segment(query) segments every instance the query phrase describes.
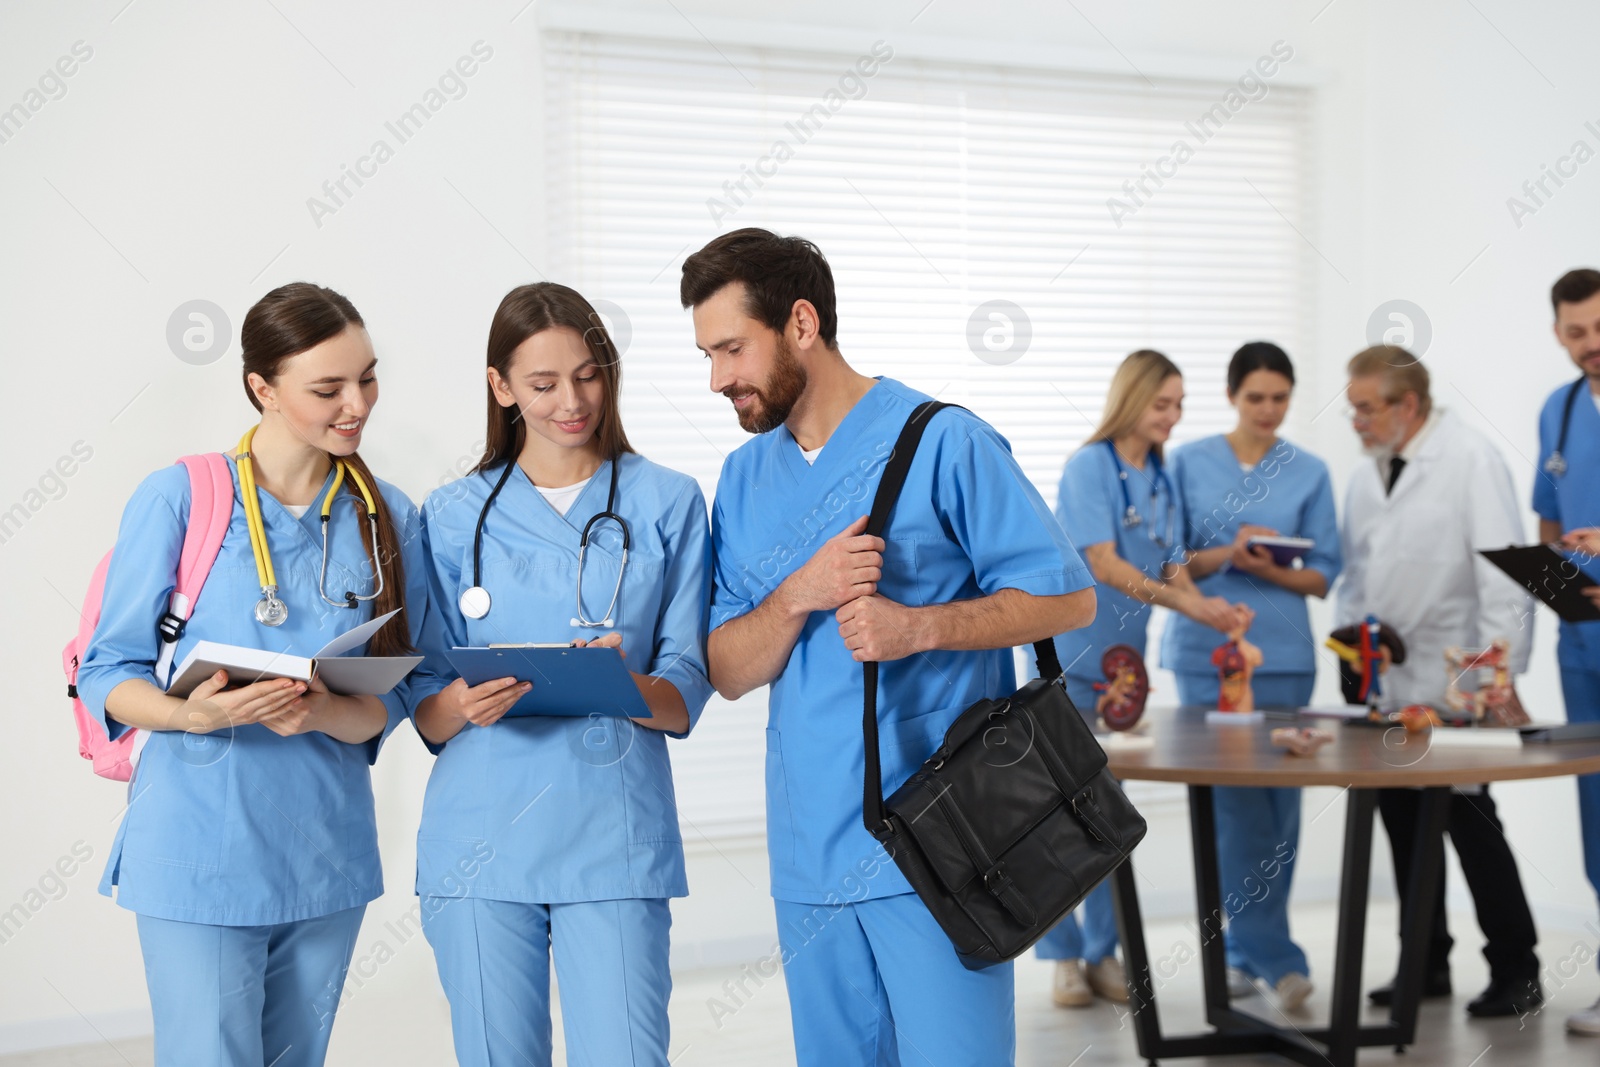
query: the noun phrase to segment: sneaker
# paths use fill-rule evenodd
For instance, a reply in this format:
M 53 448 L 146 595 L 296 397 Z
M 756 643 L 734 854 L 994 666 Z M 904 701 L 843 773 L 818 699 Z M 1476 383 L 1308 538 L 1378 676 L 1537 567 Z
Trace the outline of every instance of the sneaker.
M 1087 967 L 1087 981 L 1094 994 L 1117 1003 L 1128 1003 L 1130 999 L 1123 964 L 1114 956 L 1109 956 Z
M 1566 1020 L 1566 1026 L 1569 1032 L 1580 1034 L 1600 1036 L 1600 999 L 1587 1008 L 1569 1015 Z
M 1052 992 L 1052 1000 L 1058 1007 L 1083 1007 L 1091 1005 L 1095 996 L 1084 973 L 1084 965 L 1082 959 L 1059 959 L 1055 965 Z
M 1239 968 L 1229 967 L 1226 973 L 1227 989 L 1230 999 L 1241 999 L 1255 994 L 1257 990 L 1254 978 Z
M 1296 972 L 1292 972 L 1283 976 L 1276 984 L 1274 988 L 1279 1008 L 1286 1013 L 1295 1012 L 1302 1008 L 1315 987 L 1306 975 Z

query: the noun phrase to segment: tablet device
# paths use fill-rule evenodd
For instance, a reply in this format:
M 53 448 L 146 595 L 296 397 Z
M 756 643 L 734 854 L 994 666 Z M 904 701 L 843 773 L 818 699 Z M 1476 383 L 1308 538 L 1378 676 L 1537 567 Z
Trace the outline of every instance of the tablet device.
M 506 713 L 507 717 L 534 716 L 585 717 L 595 714 L 618 717 L 647 718 L 653 717 L 618 650 L 610 647 L 572 647 L 568 644 L 514 647 L 453 647 L 444 654 L 469 687 L 508 676 L 532 683 L 532 688 Z
M 1263 547 L 1269 551 L 1275 564 L 1279 566 L 1290 566 L 1296 560 L 1302 559 L 1314 546 L 1315 542 L 1307 538 L 1270 535 L 1250 537 L 1246 543 L 1247 548 Z

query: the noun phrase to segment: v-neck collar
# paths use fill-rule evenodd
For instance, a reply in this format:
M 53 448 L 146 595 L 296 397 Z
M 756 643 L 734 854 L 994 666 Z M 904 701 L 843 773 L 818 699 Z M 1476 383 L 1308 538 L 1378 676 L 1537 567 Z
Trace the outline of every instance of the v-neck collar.
M 854 404 L 827 439 L 813 462 L 808 463 L 798 443 L 787 425 L 780 425 L 776 431 L 779 449 L 784 458 L 785 465 L 798 484 L 815 475 L 826 479 L 827 472 L 844 462 L 858 458 L 850 446 L 866 427 L 870 426 L 882 412 L 893 392 L 881 376 L 875 379 L 875 384 Z
M 539 505 L 550 518 L 563 524 L 580 536 L 584 524 L 588 521 L 588 517 L 603 510 L 603 506 L 596 506 L 591 509 L 584 508 L 584 504 L 596 491 L 597 485 L 603 485 L 601 492 L 609 493 L 611 470 L 618 461 L 614 459 L 602 462 L 564 514 L 556 509 L 546 498 L 515 458 L 509 461 L 516 465 L 517 470 L 512 479 L 517 480 L 537 499 Z M 585 515 L 583 522 L 574 522 L 572 515 Z
M 321 505 L 331 489 L 336 469 L 332 465 L 321 487 L 308 506 L 304 515 L 297 517 L 271 493 L 257 488 L 257 497 L 264 527 L 269 531 L 274 528 L 285 530 L 291 525 L 310 537 L 315 537 L 321 517 Z M 238 475 L 237 457 L 229 455 L 228 460 L 233 469 L 235 498 L 242 508 L 244 489 Z M 346 482 L 350 478 L 347 471 Z
M 1219 446 L 1218 459 L 1224 460 L 1229 468 L 1238 473 L 1240 480 L 1259 471 L 1266 460 L 1278 449 L 1285 439 L 1280 436 L 1275 436 L 1273 441 L 1260 460 L 1246 468 L 1238 457 L 1226 433 L 1216 435 L 1215 440 Z

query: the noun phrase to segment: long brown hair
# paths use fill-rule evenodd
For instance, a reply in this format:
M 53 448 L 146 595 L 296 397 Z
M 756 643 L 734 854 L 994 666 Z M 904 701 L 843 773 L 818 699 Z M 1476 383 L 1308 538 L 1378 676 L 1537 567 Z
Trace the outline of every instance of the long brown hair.
M 258 412 L 264 410 L 249 384 L 250 374 L 257 374 L 269 383 L 275 381 L 283 361 L 333 338 L 351 327 L 364 327 L 364 320 L 347 298 L 331 289 L 298 281 L 274 289 L 258 301 L 246 315 L 240 332 L 243 355 L 242 377 L 248 398 Z M 355 452 L 341 458 L 365 481 L 373 493 L 378 521 L 378 558 L 374 559 L 370 537 L 361 538 L 374 571 L 383 575 L 383 590 L 372 604 L 376 616 L 398 609 L 399 613 L 379 630 L 369 643 L 370 654 L 378 656 L 402 655 L 412 652 L 405 601 L 405 578 L 399 538 L 389 507 L 370 469 Z M 354 486 L 345 486 L 365 508 L 365 503 Z
M 1167 379 L 1175 375 L 1181 376 L 1181 370 L 1167 357 L 1158 351 L 1146 349 L 1135 351 L 1125 358 L 1113 374 L 1100 424 L 1085 444 L 1092 444 L 1102 441 L 1113 441 L 1135 429 Z M 1164 459 L 1162 446 L 1158 444 L 1153 447 L 1158 459 Z
M 570 287 L 547 281 L 520 286 L 504 296 L 492 319 L 487 348 L 487 365 L 508 381 L 515 350 L 530 337 L 549 328 L 568 327 L 580 334 L 592 358 L 604 388 L 605 404 L 595 431 L 602 458 L 614 460 L 622 453 L 633 452 L 622 427 L 619 401 L 621 368 L 620 356 L 600 316 L 586 298 Z M 526 431 L 519 408 L 501 406 L 486 378 L 488 414 L 484 453 L 474 472 L 482 472 L 504 461 L 514 462 L 524 446 Z

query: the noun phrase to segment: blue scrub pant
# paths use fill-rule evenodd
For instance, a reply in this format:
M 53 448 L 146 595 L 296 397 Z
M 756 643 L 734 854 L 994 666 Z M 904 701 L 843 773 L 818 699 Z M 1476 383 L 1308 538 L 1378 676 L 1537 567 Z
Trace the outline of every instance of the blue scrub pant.
M 569 1066 L 580 1067 L 667 1067 L 668 1023 L 670 909 L 666 899 L 620 899 L 545 905 L 472 898 L 422 897 L 423 931 L 434 951 L 441 980 L 450 1004 L 455 1051 L 461 1067 L 550 1067 L 553 1055 L 549 968 L 554 957 Z
M 1563 624 L 1560 642 L 1561 680 L 1567 720 L 1574 723 L 1600 720 L 1600 648 L 1586 648 L 1581 638 L 1567 631 L 1573 624 Z M 1585 868 L 1592 887 L 1600 894 L 1600 773 L 1577 777 L 1580 821 Z
M 834 905 L 775 901 L 784 974 L 789 997 L 798 1067 L 996 1067 L 1015 1063 L 1015 1028 L 1014 966 L 1009 962 L 977 971 L 965 969 L 944 932 L 915 893 Z
M 136 916 L 155 1028 L 155 1063 L 160 1067 L 319 1067 L 324 1063 L 331 1030 L 364 912 L 365 905 L 320 917 L 274 925 L 231 927 Z
M 1061 919 L 1036 945 L 1036 955 L 1042 959 L 1084 959 L 1092 964 L 1115 954 L 1119 938 L 1116 924 L 1110 878 L 1091 891 L 1078 908 Z M 1066 684 L 1069 699 L 1093 723 L 1096 695 L 1090 681 L 1067 674 Z
M 1226 917 L 1227 964 L 1274 985 L 1287 973 L 1310 974 L 1306 953 L 1290 938 L 1289 899 L 1295 857 L 1299 848 L 1301 792 L 1298 788 L 1228 787 L 1213 787 L 1221 893 Z M 1256 706 L 1305 706 L 1314 690 L 1314 674 L 1255 674 L 1251 682 Z M 1179 702 L 1214 707 L 1220 690 L 1217 672 L 1176 672 Z

